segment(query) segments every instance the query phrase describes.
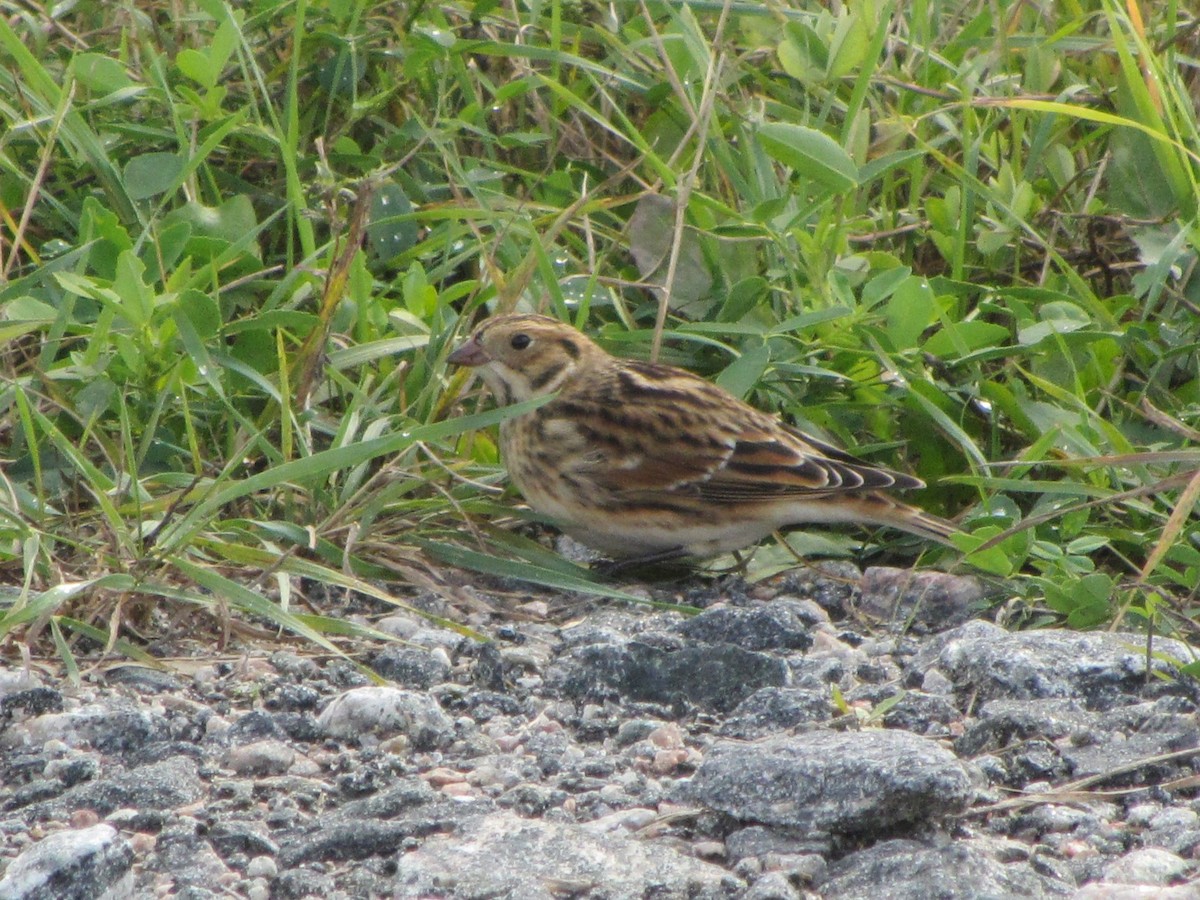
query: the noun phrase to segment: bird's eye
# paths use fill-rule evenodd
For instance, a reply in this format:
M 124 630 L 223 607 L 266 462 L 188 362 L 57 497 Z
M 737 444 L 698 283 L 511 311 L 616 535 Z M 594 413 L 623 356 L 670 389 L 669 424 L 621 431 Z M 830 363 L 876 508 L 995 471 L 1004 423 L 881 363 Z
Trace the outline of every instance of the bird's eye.
M 510 342 L 513 349 L 522 350 L 529 346 L 531 342 L 531 338 L 526 333 L 518 333 L 513 336 Z

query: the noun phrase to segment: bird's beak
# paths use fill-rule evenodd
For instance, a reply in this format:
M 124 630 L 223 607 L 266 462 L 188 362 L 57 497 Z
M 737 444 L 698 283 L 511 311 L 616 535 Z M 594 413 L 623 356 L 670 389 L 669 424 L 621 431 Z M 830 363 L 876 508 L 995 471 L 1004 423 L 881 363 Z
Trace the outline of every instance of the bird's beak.
M 472 339 L 462 344 L 447 356 L 447 362 L 456 365 L 475 367 L 491 362 L 491 358 L 478 341 Z

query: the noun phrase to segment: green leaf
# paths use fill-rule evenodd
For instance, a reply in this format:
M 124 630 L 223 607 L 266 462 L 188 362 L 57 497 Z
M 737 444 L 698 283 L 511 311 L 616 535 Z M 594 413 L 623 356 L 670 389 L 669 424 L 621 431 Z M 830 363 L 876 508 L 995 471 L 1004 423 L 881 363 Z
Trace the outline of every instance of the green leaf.
M 184 159 L 176 154 L 165 152 L 152 152 L 133 157 L 123 170 L 128 195 L 135 200 L 144 200 L 162 193 L 170 189 L 184 168 Z
M 244 237 L 247 233 L 257 229 L 257 218 L 250 197 L 237 193 L 215 208 L 193 201 L 172 212 L 167 218 L 171 222 L 179 221 L 188 222 L 192 227 L 195 234 L 219 239 L 233 243 Z
M 926 279 L 911 275 L 900 283 L 888 302 L 886 310 L 887 332 L 896 350 L 905 350 L 917 346 L 920 337 L 934 320 L 937 312 L 936 300 L 931 287 Z
M 743 398 L 757 385 L 771 360 L 771 353 L 768 346 L 762 345 L 746 351 L 722 371 L 716 380 L 717 384 L 739 398 Z
M 1038 311 L 1041 321 L 1020 328 L 1017 335 L 1018 343 L 1027 346 L 1036 344 L 1050 336 L 1066 334 L 1086 328 L 1091 327 L 1093 323 L 1087 312 L 1077 305 L 1068 301 L 1052 301 L 1042 305 Z
M 407 250 L 415 244 L 417 239 L 417 224 L 412 219 L 413 207 L 407 195 L 399 185 L 389 181 L 380 186 L 371 199 L 369 222 L 367 226 L 367 236 L 373 251 L 380 260 L 389 261 Z
M 893 295 L 897 289 L 912 273 L 911 267 L 901 266 L 886 270 L 870 279 L 862 288 L 861 295 L 862 306 L 866 309 L 872 309 L 879 303 Z
M 791 168 L 797 173 L 822 185 L 832 192 L 845 192 L 855 189 L 859 182 L 858 168 L 845 150 L 826 134 L 808 127 L 789 123 L 774 122 L 761 125 L 757 132 L 762 146 L 768 155 Z
M 86 52 L 75 55 L 71 60 L 70 70 L 78 82 L 97 94 L 106 95 L 134 86 L 135 82 L 129 76 L 123 64 L 113 57 L 103 54 Z
M 983 526 L 970 534 L 958 533 L 951 536 L 953 543 L 965 556 L 965 562 L 985 572 L 1002 577 L 1009 577 L 1024 558 L 1014 558 L 1007 546 L 1008 540 L 986 549 L 978 549 L 991 539 L 1004 532 L 1000 526 Z
M 1007 327 L 988 322 L 974 320 L 951 323 L 930 337 L 922 346 L 924 351 L 935 356 L 950 359 L 956 358 L 986 347 L 1000 347 L 1007 341 L 1010 332 Z
M 215 86 L 219 71 L 206 54 L 191 48 L 185 48 L 176 54 L 175 61 L 182 74 L 204 87 L 209 88 Z
M 828 78 L 838 79 L 849 75 L 860 66 L 866 55 L 870 38 L 870 34 L 861 10 L 850 12 L 843 11 L 838 20 L 836 28 L 829 42 L 829 59 L 827 69 Z

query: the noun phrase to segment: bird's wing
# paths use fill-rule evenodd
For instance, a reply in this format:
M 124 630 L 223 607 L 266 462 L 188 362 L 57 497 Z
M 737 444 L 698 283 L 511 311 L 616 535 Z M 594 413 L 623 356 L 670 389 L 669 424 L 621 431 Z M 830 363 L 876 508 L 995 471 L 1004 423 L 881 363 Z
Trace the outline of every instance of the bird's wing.
M 549 415 L 569 421 L 589 451 L 577 458 L 577 470 L 602 490 L 620 493 L 669 491 L 708 480 L 726 464 L 737 447 L 737 434 L 728 427 L 711 424 L 703 407 L 721 393 L 713 385 L 689 373 L 661 366 L 619 367 L 580 390 L 568 392 L 542 408 Z
M 599 488 L 633 495 L 663 491 L 691 493 L 716 502 L 736 502 L 922 486 L 918 479 L 874 466 L 807 435 L 746 404 L 707 381 L 683 370 L 640 363 L 624 363 L 542 409 L 570 418 L 592 450 L 585 464 L 588 476 Z
M 734 451 L 723 466 L 696 488 L 702 497 L 715 501 L 736 502 L 773 498 L 816 497 L 845 493 L 860 493 L 883 489 L 904 489 L 921 487 L 923 483 L 914 477 L 873 465 L 775 420 L 760 421 L 743 429 L 735 444 Z

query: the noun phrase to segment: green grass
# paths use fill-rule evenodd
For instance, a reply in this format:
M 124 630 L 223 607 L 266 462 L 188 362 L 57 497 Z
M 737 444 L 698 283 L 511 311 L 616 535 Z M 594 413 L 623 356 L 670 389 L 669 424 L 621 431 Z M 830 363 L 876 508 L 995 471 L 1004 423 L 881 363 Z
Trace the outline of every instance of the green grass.
M 1200 78 L 1200 25 L 1187 6 L 1091 2 L 1046 5 L 970 2 L 861 3 L 832 13 L 821 4 L 668 3 L 410 4 L 348 2 L 79 2 L 56 18 L 37 5 L 0 3 L 0 305 L 1 363 L 0 634 L 65 656 L 84 638 L 135 654 L 126 614 L 141 603 L 190 604 L 215 621 L 231 610 L 332 648 L 347 634 L 336 622 L 292 611 L 287 599 L 309 579 L 404 604 L 413 567 L 450 562 L 566 588 L 621 594 L 503 527 L 514 515 L 485 425 L 498 419 L 443 363 L 448 347 L 482 309 L 539 308 L 583 326 L 615 352 L 687 365 L 755 403 L 930 483 L 916 502 L 964 522 L 963 566 L 1010 578 L 1031 624 L 1192 626 L 1200 575 L 1196 505 L 1200 403 L 1200 132 L 1194 98 Z M 766 547 L 749 572 L 768 572 L 780 555 Z

